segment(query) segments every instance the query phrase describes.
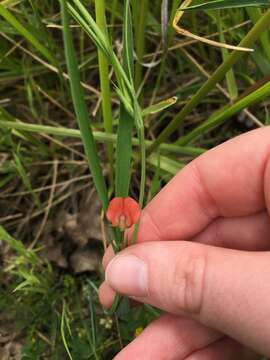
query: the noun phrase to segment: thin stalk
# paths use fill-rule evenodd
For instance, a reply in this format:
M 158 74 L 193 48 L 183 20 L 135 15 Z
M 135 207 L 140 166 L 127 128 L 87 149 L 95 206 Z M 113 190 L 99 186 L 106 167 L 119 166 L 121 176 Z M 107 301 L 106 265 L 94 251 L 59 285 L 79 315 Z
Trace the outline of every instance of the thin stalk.
M 71 138 L 81 138 L 81 134 L 80 130 L 61 127 L 33 124 L 26 123 L 19 121 L 18 122 L 2 120 L 0 118 L 0 126 L 7 129 L 24 131 L 25 132 L 42 134 L 42 133 L 56 136 L 64 138 L 70 137 Z M 206 149 L 196 147 L 184 146 L 180 146 L 173 144 L 162 143 L 159 149 L 161 151 L 191 156 L 198 156 L 204 153 Z M 101 132 L 95 131 L 93 134 L 95 140 L 102 143 L 108 143 L 115 144 L 117 140 L 117 136 L 114 134 L 108 134 Z M 132 145 L 139 147 L 139 139 L 132 137 Z M 149 147 L 154 143 L 150 140 L 145 140 L 145 145 Z
M 137 13 L 136 16 L 138 16 L 137 20 L 135 23 L 135 48 L 137 57 L 137 61 L 135 67 L 135 88 L 136 92 L 139 88 L 142 80 L 142 64 L 145 51 L 145 41 L 146 37 L 145 34 L 147 22 L 148 9 L 149 5 L 149 0 L 141 0 L 137 6 L 138 6 L 136 13 Z
M 108 62 L 106 57 L 101 50 L 98 49 L 99 72 L 101 91 L 103 120 L 104 128 L 106 133 L 113 133 L 113 119 L 111 103 L 111 95 L 109 73 L 109 67 Z M 108 38 L 105 10 L 105 5 L 104 0 L 95 0 L 96 20 L 97 24 Z M 112 186 L 113 184 L 113 175 L 114 171 L 113 158 L 114 157 L 112 144 L 107 144 L 107 153 L 109 162 L 110 172 L 110 180 Z
M 261 34 L 260 40 L 265 53 L 268 59 L 269 62 L 270 60 L 270 42 L 269 31 L 265 31 L 265 32 Z M 261 18 L 262 14 L 262 10 L 258 8 L 246 8 L 246 10 L 250 18 L 254 24 Z
M 63 27 L 63 31 L 65 51 L 66 60 L 70 79 L 71 92 L 75 111 L 80 129 L 85 151 L 95 186 L 104 210 L 106 211 L 108 204 L 108 199 L 106 186 L 98 156 L 96 147 L 92 131 L 89 125 L 89 118 L 87 106 L 84 97 L 84 93 L 80 81 L 79 71 L 72 39 L 69 21 L 69 14 L 68 14 L 65 0 L 60 0 L 61 6 L 61 12 Z
M 237 99 L 238 95 L 238 89 L 233 68 L 232 68 L 227 72 L 226 77 L 226 79 L 228 90 L 230 97 L 231 100 Z M 216 20 L 220 35 L 219 35 L 221 43 L 226 43 L 225 38 L 223 30 L 223 25 L 221 19 L 221 15 L 220 10 L 217 15 L 217 16 Z M 225 62 L 229 55 L 229 53 L 228 49 L 222 47 L 221 51 L 222 53 L 222 58 Z
M 215 86 L 219 81 L 223 79 L 226 74 L 243 55 L 247 55 L 243 52 L 238 51 L 234 50 L 231 54 L 217 69 L 213 74 L 204 84 L 199 90 L 187 103 L 180 112 L 176 115 L 165 129 L 161 133 L 157 138 L 153 144 L 147 150 L 148 154 L 152 152 L 162 143 L 182 124 L 185 119 L 194 109 L 206 96 Z M 240 43 L 239 46 L 244 47 L 250 47 L 261 35 L 265 31 L 269 28 L 270 22 L 270 10 L 268 10 L 254 26 L 244 38 Z
M 144 205 L 145 190 L 146 180 L 146 152 L 145 139 L 144 128 L 143 126 L 140 130 L 138 135 L 140 140 L 141 158 L 140 160 L 141 164 L 141 175 L 140 188 L 139 203 L 141 207 L 141 209 Z
M 112 23 L 110 23 L 111 27 L 111 34 L 112 34 L 115 21 L 115 14 L 118 7 L 118 0 L 113 0 L 112 7 L 110 22 Z
M 141 208 L 143 208 L 144 204 L 145 189 L 146 179 L 146 150 L 145 141 L 144 126 L 140 108 L 136 98 L 134 99 L 134 108 L 135 122 L 137 130 L 139 140 L 140 148 L 140 155 L 141 173 L 140 186 L 139 203 Z

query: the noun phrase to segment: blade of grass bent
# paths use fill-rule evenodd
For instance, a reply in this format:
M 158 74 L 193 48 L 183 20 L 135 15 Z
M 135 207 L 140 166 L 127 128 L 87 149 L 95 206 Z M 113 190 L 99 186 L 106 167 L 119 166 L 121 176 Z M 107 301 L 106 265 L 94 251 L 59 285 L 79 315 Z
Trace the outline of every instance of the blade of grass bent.
M 80 129 L 85 151 L 87 156 L 91 173 L 101 202 L 104 210 L 107 210 L 108 202 L 107 191 L 106 186 L 98 156 L 93 134 L 89 122 L 89 117 L 87 107 L 84 98 L 84 93 L 81 86 L 77 62 L 75 54 L 69 22 L 69 15 L 67 11 L 65 0 L 60 0 L 61 6 L 61 11 L 63 26 L 63 31 L 65 50 L 66 61 L 70 78 L 70 83 L 73 102 L 78 122 Z
M 233 66 L 244 54 L 243 52 L 233 51 L 229 56 L 216 70 L 211 77 L 204 84 L 198 91 L 187 103 L 182 109 L 172 120 L 156 139 L 152 146 L 150 146 L 147 150 L 149 154 L 154 150 L 172 134 L 182 123 L 185 119 L 187 115 L 189 115 L 200 102 L 215 86 L 219 81 L 223 79 L 226 74 Z M 244 46 L 249 47 L 260 37 L 263 32 L 269 28 L 270 20 L 270 10 L 268 10 L 260 19 L 249 32 L 240 43 L 239 46 Z
M 269 7 L 270 5 L 270 4 L 269 0 L 216 0 L 192 6 L 186 7 L 181 8 L 182 11 L 186 11 L 205 10 L 226 9 L 236 8 L 249 7 Z

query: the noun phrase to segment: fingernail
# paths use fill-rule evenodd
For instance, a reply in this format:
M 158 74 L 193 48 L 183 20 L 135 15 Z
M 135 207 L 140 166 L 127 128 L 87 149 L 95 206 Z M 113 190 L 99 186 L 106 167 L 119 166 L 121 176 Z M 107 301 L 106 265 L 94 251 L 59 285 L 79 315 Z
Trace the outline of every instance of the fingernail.
M 117 292 L 131 296 L 139 297 L 143 297 L 147 296 L 148 288 L 148 275 L 147 266 L 144 261 L 133 255 L 118 255 L 108 264 L 105 275 L 106 282 Z

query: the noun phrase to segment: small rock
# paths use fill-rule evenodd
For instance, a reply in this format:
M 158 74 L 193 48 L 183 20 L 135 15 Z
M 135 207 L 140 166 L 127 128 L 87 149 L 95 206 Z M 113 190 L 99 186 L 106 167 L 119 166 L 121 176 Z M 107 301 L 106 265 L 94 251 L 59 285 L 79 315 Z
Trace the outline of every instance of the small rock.
M 97 270 L 99 266 L 101 256 L 100 255 L 96 250 L 84 249 L 79 249 L 73 253 L 70 259 L 71 266 L 74 272 L 77 274 L 85 272 L 92 272 Z

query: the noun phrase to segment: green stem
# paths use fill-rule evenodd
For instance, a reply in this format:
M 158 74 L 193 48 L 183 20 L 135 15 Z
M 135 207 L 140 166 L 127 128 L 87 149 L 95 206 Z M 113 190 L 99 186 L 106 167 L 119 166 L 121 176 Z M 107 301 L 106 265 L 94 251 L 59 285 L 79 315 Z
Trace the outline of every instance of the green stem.
M 194 109 L 206 96 L 215 86 L 219 81 L 223 79 L 226 74 L 233 66 L 242 56 L 246 56 L 246 53 L 234 50 L 231 54 L 217 69 L 213 74 L 204 84 L 194 96 L 187 103 L 180 112 L 176 115 L 165 129 L 161 133 L 157 138 L 153 144 L 147 149 L 148 153 L 152 152 L 162 143 L 182 124 L 185 119 Z M 244 47 L 249 47 L 260 37 L 263 32 L 269 28 L 270 22 L 270 10 L 268 10 L 260 19 L 240 43 L 239 46 Z
M 98 156 L 94 138 L 91 128 L 89 125 L 89 118 L 87 106 L 84 97 L 84 93 L 80 81 L 80 76 L 78 68 L 78 65 L 73 44 L 69 21 L 69 14 L 68 14 L 65 0 L 60 0 L 61 6 L 61 12 L 63 27 L 63 33 L 65 50 L 65 54 L 70 81 L 71 92 L 75 111 L 81 134 L 91 173 L 101 202 L 104 210 L 106 211 L 108 204 L 108 199 L 106 186 Z
M 261 34 L 260 39 L 262 46 L 266 55 L 268 59 L 269 62 L 270 60 L 270 42 L 269 31 L 265 31 L 265 32 Z M 254 24 L 261 18 L 262 14 L 262 10 L 258 8 L 247 8 L 246 10 L 250 18 Z
M 113 0 L 112 6 L 111 19 L 110 18 L 111 24 L 110 23 L 111 27 L 111 34 L 113 31 L 113 29 L 115 21 L 115 14 L 118 8 L 118 0 Z
M 140 146 L 140 153 L 141 173 L 140 186 L 139 203 L 141 208 L 143 208 L 144 204 L 145 189 L 146 179 L 146 150 L 145 141 L 144 126 L 141 114 L 141 110 L 137 101 L 137 99 L 135 99 L 134 107 L 134 111 L 136 118 L 135 117 L 135 122 L 137 125 L 137 129 Z
M 106 57 L 101 50 L 98 50 L 99 71 L 101 91 L 102 101 L 102 107 L 104 128 L 107 133 L 113 133 L 113 120 L 111 102 L 111 96 L 109 74 L 109 67 L 108 62 Z M 107 27 L 105 13 L 105 5 L 104 0 L 95 0 L 96 16 L 96 20 L 97 24 L 101 29 L 108 38 Z M 113 158 L 113 148 L 112 144 L 107 144 L 107 151 L 109 163 L 110 171 L 110 177 L 111 185 L 113 185 L 113 175 L 114 171 Z
M 80 130 L 72 129 L 61 127 L 50 126 L 25 123 L 20 121 L 8 121 L 0 119 L 0 127 L 10 129 L 14 129 L 27 132 L 34 133 L 41 133 L 58 136 L 64 138 L 68 137 L 75 138 L 81 138 Z M 163 143 L 160 147 L 161 151 L 192 156 L 198 156 L 205 152 L 205 149 L 196 147 L 183 146 L 179 146 L 174 144 L 169 144 Z M 103 132 L 97 132 L 96 130 L 93 134 L 95 140 L 102 143 L 108 143 L 115 144 L 117 140 L 117 136 L 114 134 L 107 134 Z M 139 147 L 140 143 L 138 138 L 132 137 L 132 145 Z M 145 140 L 145 145 L 149 147 L 153 144 L 153 141 Z
M 137 17 L 138 17 L 136 22 L 135 23 L 135 46 L 137 57 L 137 61 L 135 67 L 135 88 L 136 92 L 139 88 L 142 80 L 142 64 L 145 51 L 145 41 L 146 37 L 145 34 L 147 22 L 148 8 L 149 4 L 149 0 L 141 0 L 137 6 L 136 9 L 135 13 Z

